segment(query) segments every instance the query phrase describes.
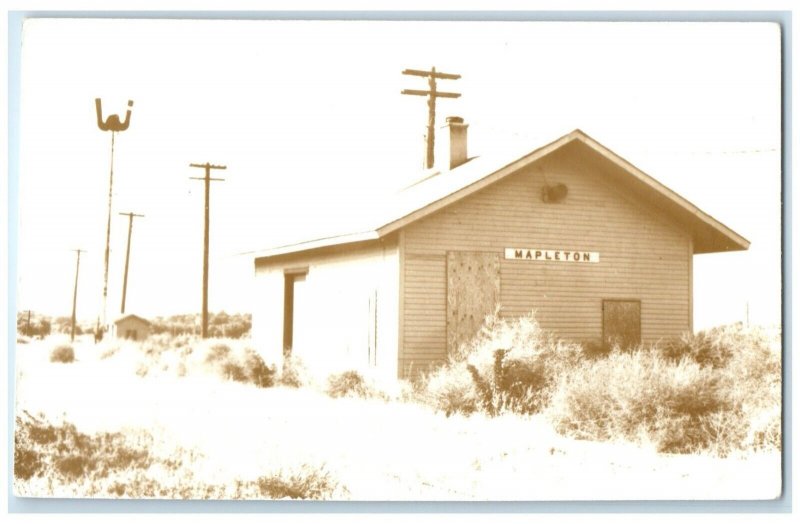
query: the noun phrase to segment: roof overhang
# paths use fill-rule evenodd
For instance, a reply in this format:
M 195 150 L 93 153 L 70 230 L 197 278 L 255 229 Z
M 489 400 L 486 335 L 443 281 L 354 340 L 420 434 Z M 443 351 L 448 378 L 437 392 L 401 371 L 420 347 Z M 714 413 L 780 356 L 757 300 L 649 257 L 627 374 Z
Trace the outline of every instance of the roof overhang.
M 689 230 L 693 237 L 694 252 L 698 254 L 706 253 L 747 250 L 750 244 L 748 240 L 700 209 L 695 205 L 659 182 L 582 132 L 579 132 L 574 143 L 587 149 L 602 158 L 605 165 L 603 171 L 611 179 L 626 187 L 648 204 L 665 212 Z
M 259 251 L 244 253 L 256 259 L 269 258 L 324 248 L 373 240 L 377 240 L 380 236 L 378 232 L 373 230 L 357 233 L 321 238 L 295 244 L 286 245 Z
M 553 154 L 570 152 L 581 155 L 591 155 L 601 172 L 616 184 L 626 188 L 642 201 L 672 217 L 692 234 L 694 254 L 746 250 L 751 245 L 749 241 L 604 146 L 577 128 L 570 133 L 548 144 L 509 162 L 502 161 L 492 164 L 471 161 L 453 170 L 445 176 L 450 180 L 457 180 L 463 175 L 463 184 L 416 202 L 380 223 L 381 225 L 373 230 L 328 237 L 245 254 L 261 259 L 306 252 L 318 249 L 380 239 L 467 197 Z M 408 190 L 415 190 L 427 183 L 436 184 L 438 176 L 433 176 Z
M 581 147 L 584 153 L 591 152 L 605 164 L 604 173 L 618 183 L 627 187 L 644 200 L 671 215 L 691 231 L 695 253 L 705 253 L 744 250 L 748 249 L 750 242 L 746 239 L 709 215 L 687 200 L 657 181 L 580 130 L 575 130 L 567 135 L 493 171 L 484 177 L 421 208 L 415 210 L 379 228 L 378 233 L 382 236 L 389 234 L 489 186 L 550 155 L 567 148 Z M 457 169 L 447 176 L 458 176 Z

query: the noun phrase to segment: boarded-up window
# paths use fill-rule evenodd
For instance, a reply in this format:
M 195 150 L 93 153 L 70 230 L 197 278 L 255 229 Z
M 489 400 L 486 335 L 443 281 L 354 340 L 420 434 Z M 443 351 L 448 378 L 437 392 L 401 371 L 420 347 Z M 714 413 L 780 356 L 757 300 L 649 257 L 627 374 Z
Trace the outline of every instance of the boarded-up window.
M 486 315 L 492 313 L 500 297 L 500 254 L 494 253 L 449 251 L 447 255 L 447 331 L 448 351 L 452 352 L 476 335 L 483 323 Z
M 603 342 L 608 349 L 617 345 L 624 349 L 639 345 L 641 341 L 641 302 L 637 300 L 603 300 Z

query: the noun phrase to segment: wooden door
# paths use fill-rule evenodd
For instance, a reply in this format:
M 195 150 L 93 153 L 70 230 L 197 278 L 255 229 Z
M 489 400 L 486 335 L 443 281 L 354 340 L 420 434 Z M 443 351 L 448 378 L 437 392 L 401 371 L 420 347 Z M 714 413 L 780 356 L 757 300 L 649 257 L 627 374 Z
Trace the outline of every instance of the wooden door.
M 603 342 L 606 348 L 611 348 L 617 345 L 623 349 L 627 349 L 639 345 L 641 341 L 641 302 L 637 300 L 603 300 Z
M 447 332 L 448 352 L 451 353 L 478 333 L 487 315 L 493 312 L 500 299 L 500 253 L 451 251 L 447 255 Z

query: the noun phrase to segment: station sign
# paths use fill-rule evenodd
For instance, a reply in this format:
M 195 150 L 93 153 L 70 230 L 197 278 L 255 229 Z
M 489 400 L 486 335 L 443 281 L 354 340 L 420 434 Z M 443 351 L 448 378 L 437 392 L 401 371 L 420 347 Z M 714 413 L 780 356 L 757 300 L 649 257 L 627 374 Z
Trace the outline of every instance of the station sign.
M 548 262 L 590 263 L 599 263 L 600 259 L 600 253 L 587 251 L 573 250 L 559 250 L 532 248 L 505 248 L 505 258 L 511 260 L 537 261 Z

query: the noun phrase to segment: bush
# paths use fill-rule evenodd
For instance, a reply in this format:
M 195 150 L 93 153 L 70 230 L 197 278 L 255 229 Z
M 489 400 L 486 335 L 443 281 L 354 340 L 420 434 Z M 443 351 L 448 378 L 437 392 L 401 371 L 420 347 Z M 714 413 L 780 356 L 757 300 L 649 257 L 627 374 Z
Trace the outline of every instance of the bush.
M 351 370 L 329 376 L 329 381 L 328 394 L 332 397 L 336 398 L 354 394 L 361 397 L 361 393 L 365 390 L 364 380 L 362 376 L 356 371 Z
M 709 366 L 703 366 L 686 357 L 676 362 L 663 357 L 659 347 L 628 353 L 615 351 L 606 359 L 585 362 L 571 374 L 563 376 L 551 407 L 550 414 L 560 432 L 578 438 L 597 440 L 648 440 L 654 443 L 660 452 L 686 453 L 712 449 L 722 455 L 740 447 L 747 434 L 748 421 L 742 417 L 741 403 L 731 391 L 731 385 L 725 377 Z
M 40 417 L 33 417 L 24 412 L 23 416 L 17 417 L 14 439 L 14 491 L 21 496 L 162 498 L 193 499 L 254 499 L 261 498 L 326 499 L 345 496 L 348 492 L 322 468 L 304 465 L 297 469 L 281 470 L 258 478 L 212 483 L 196 476 L 192 468 L 196 465 L 196 451 L 180 448 L 151 451 L 163 447 L 163 442 L 157 444 L 151 433 L 141 432 L 125 435 L 121 433 L 100 433 L 93 435 L 79 432 L 73 424 L 65 423 L 54 426 Z
M 308 383 L 308 378 L 307 371 L 300 358 L 298 357 L 289 355 L 284 358 L 282 372 L 278 381 L 280 385 L 292 388 L 298 388 L 304 386 Z
M 465 363 L 458 363 L 437 369 L 421 379 L 423 387 L 420 397 L 436 409 L 445 413 L 448 417 L 454 414 L 470 415 L 480 410 L 480 398 L 472 376 Z
M 351 396 L 365 398 L 385 398 L 385 395 L 379 391 L 357 371 L 351 370 L 329 376 L 328 378 L 328 395 L 335 398 Z
M 245 348 L 242 357 L 242 366 L 244 370 L 245 382 L 249 382 L 259 387 L 264 388 L 273 387 L 275 384 L 275 367 L 267 366 L 262 357 L 250 348 Z
M 59 346 L 55 347 L 50 356 L 50 362 L 67 363 L 72 363 L 75 359 L 75 355 L 72 346 L 64 344 Z
M 131 469 L 147 469 L 152 462 L 145 443 L 144 447 L 134 448 L 128 445 L 124 436 L 119 433 L 103 433 L 96 436 L 91 436 L 77 431 L 74 425 L 66 423 L 56 426 L 50 424 L 40 418 L 29 417 L 25 419 L 16 417 L 14 473 L 16 479 L 27 480 L 33 477 L 45 477 L 58 482 L 73 482 L 79 479 L 91 479 L 96 480 L 109 477 L 113 473 Z
M 259 387 L 265 388 L 274 386 L 275 382 L 274 378 L 275 372 L 274 368 L 267 366 L 262 358 L 254 350 L 246 347 L 235 352 L 227 345 L 223 343 L 216 343 L 208 347 L 203 363 L 208 367 L 212 369 L 221 377 L 238 382 L 251 383 Z
M 487 317 L 486 322 L 480 333 L 471 342 L 460 347 L 445 366 L 428 375 L 425 380 L 428 402 L 448 416 L 454 413 L 469 414 L 480 411 L 492 416 L 507 411 L 524 414 L 538 413 L 547 404 L 557 382 L 557 377 L 575 367 L 582 358 L 580 346 L 562 342 L 540 328 L 532 315 L 512 320 L 502 320 L 496 313 Z
M 666 358 L 676 362 L 683 358 L 687 358 L 703 366 L 710 366 L 717 369 L 725 367 L 733 356 L 734 349 L 725 335 L 725 330 L 721 328 L 716 328 L 709 331 L 703 331 L 696 334 L 687 333 L 679 338 L 668 340 L 659 345 L 660 353 Z
M 283 472 L 268 476 L 259 477 L 255 482 L 262 497 L 273 499 L 283 499 L 283 498 L 316 500 L 330 498 L 338 486 L 331 478 L 329 474 L 321 469 L 314 469 L 307 466 L 298 472 L 287 474 Z

